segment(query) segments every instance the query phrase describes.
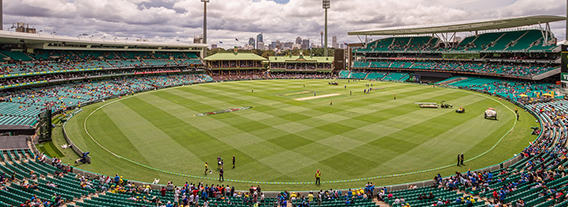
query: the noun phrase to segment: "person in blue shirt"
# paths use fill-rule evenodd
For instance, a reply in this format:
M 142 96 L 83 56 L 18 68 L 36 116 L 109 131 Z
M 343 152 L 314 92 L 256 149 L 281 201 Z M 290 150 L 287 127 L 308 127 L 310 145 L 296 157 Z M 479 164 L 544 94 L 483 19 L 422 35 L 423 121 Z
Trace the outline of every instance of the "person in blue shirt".
M 504 203 L 506 195 L 506 193 L 504 189 L 502 187 L 499 192 L 499 198 L 502 204 L 503 203 Z
M 203 190 L 203 191 L 201 195 L 203 200 L 207 200 L 208 198 L 208 194 L 207 190 Z
M 116 184 L 119 184 L 120 180 L 120 176 L 119 178 L 118 174 L 116 174 L 114 180 Z

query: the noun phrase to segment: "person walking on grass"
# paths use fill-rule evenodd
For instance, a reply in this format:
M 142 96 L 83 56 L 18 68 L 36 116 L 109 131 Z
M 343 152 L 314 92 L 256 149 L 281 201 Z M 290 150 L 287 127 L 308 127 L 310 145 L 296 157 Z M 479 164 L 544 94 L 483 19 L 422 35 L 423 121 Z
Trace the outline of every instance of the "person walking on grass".
M 460 164 L 463 165 L 464 165 L 464 156 L 463 152 L 460 156 L 460 161 L 461 159 Z
M 223 182 L 224 180 L 224 171 L 222 166 L 219 171 L 219 181 Z
M 461 159 L 460 154 L 458 154 L 457 159 L 457 166 L 460 166 L 460 163 Z
M 331 107 L 333 103 L 331 99 L 330 101 L 330 105 Z
M 315 174 L 316 182 L 315 181 L 316 185 L 320 185 L 321 184 L 320 180 L 321 176 L 321 174 L 319 170 L 317 170 Z
M 205 173 L 204 171 L 205 175 L 207 175 L 208 168 L 208 164 L 209 163 L 205 162 Z
M 235 155 L 233 155 L 232 159 L 233 167 L 232 167 L 234 170 L 235 166 Z

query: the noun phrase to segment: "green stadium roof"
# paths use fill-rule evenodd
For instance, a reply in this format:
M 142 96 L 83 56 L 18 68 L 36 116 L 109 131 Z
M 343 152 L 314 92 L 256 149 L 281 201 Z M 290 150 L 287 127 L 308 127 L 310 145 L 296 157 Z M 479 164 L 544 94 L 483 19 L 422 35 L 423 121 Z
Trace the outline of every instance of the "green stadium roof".
M 261 56 L 260 56 L 253 53 L 217 53 L 213 55 L 205 58 L 204 59 L 204 60 L 209 61 L 214 61 L 233 60 L 249 60 L 264 61 L 267 59 Z
M 534 25 L 539 24 L 552 22 L 566 20 L 566 17 L 549 15 L 538 15 L 534 16 L 530 16 L 514 17 L 489 20 L 479 20 L 467 22 L 450 23 L 435 25 L 406 27 L 390 28 L 374 30 L 358 31 L 348 32 L 348 35 L 407 35 L 428 34 L 441 33 L 464 32 L 491 30 L 511 28 Z
M 277 63 L 292 62 L 296 63 L 303 62 L 308 62 L 327 63 L 333 63 L 334 57 L 324 57 L 296 56 L 272 56 L 268 58 L 271 63 Z

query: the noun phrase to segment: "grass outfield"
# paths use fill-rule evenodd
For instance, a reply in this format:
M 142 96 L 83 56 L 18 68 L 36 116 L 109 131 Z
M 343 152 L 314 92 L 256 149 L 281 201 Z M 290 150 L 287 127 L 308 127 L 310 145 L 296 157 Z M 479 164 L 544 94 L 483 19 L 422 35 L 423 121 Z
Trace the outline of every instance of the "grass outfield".
M 381 185 L 395 184 L 430 179 L 437 173 L 449 175 L 455 172 L 481 168 L 507 160 L 537 137 L 530 135 L 530 126 L 539 126 L 527 112 L 520 112 L 521 120 L 515 123 L 514 104 L 483 94 L 461 90 L 411 84 L 363 81 L 352 83 L 339 79 L 339 86 L 328 85 L 326 80 L 272 80 L 268 81 L 246 81 L 202 84 L 152 91 L 84 107 L 83 111 L 70 120 L 66 127 L 68 134 L 79 148 L 91 152 L 93 163 L 79 168 L 99 173 L 113 175 L 117 173 L 129 179 L 151 182 L 155 178 L 161 178 L 161 184 L 170 180 L 177 184 L 191 182 L 220 183 L 209 179 L 218 178 L 216 159 L 219 154 L 225 161 L 225 179 L 240 180 L 223 182 L 246 190 L 251 184 L 239 181 L 282 182 L 287 184 L 260 184 L 267 190 L 295 189 L 299 190 L 360 187 L 368 181 Z M 443 100 L 454 105 L 454 109 L 420 109 L 414 102 L 439 102 Z M 208 116 L 193 116 L 201 113 L 253 105 L 252 109 Z M 319 188 L 308 182 L 314 182 L 314 172 L 319 169 L 322 173 L 322 181 L 350 181 L 324 184 Z M 483 110 L 493 106 L 499 113 L 499 121 L 483 119 Z M 87 116 L 86 129 L 103 147 L 118 155 L 141 165 L 114 156 L 97 145 L 85 132 L 84 126 Z M 466 167 L 454 167 L 457 153 L 465 153 Z M 186 176 L 204 176 L 204 162 L 208 162 L 214 173 L 204 178 Z M 372 83 L 374 88 L 386 87 L 363 95 L 364 85 Z M 294 99 L 314 97 L 314 91 L 320 96 L 339 94 L 334 96 L 298 101 Z M 231 169 L 231 155 L 237 157 L 237 168 Z M 465 107 L 466 114 L 454 113 L 456 107 Z M 404 175 L 404 173 L 427 170 L 441 167 L 441 169 Z M 357 179 L 381 176 L 366 181 Z M 397 100 L 392 100 L 395 93 Z

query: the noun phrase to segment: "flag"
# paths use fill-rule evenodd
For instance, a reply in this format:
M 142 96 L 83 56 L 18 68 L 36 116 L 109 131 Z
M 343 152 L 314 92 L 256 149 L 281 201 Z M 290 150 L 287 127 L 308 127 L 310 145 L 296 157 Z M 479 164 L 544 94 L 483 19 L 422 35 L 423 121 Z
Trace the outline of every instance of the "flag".
M 235 38 L 236 41 L 239 41 L 238 38 Z
M 344 42 L 344 45 L 348 46 L 348 43 Z
M 223 42 L 221 41 L 218 42 L 221 44 L 223 44 Z

